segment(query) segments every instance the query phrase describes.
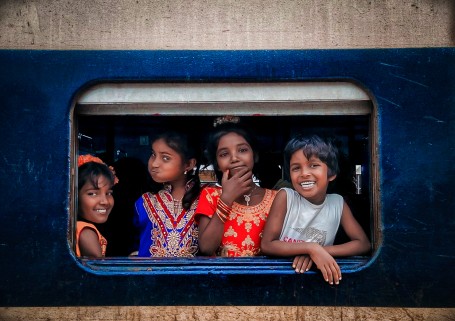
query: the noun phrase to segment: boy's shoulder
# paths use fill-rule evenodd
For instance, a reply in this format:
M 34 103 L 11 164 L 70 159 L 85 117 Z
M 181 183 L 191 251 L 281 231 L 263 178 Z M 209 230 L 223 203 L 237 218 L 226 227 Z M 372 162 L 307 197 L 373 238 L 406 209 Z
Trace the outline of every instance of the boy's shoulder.
M 330 199 L 344 199 L 343 196 L 339 195 L 341 194 L 332 193 L 330 194 L 326 194 L 326 197 Z
M 287 187 L 283 187 L 279 189 L 278 192 L 282 191 L 289 195 L 290 194 L 298 194 L 298 192 L 296 192 L 293 188 Z
M 334 203 L 343 204 L 344 202 L 344 197 L 338 194 L 334 193 L 332 194 L 327 194 L 326 197 L 326 202 L 334 204 Z

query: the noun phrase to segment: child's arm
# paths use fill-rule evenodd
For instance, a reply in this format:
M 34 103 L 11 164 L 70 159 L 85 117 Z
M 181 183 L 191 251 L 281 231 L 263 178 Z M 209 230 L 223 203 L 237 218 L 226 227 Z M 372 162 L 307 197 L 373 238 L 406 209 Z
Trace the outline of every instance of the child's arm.
M 215 211 L 211 218 L 205 215 L 200 215 L 199 226 L 199 249 L 202 255 L 214 255 L 221 243 L 224 231 L 224 223 Z M 237 198 L 247 192 L 249 187 L 248 183 L 253 173 L 247 169 L 242 169 L 230 178 L 228 178 L 229 174 L 227 171 L 223 173 L 222 184 L 222 193 L 219 199 L 230 208 Z M 219 201 L 216 207 L 220 206 Z
M 287 209 L 287 196 L 285 190 L 280 190 L 277 194 L 274 199 L 268 216 L 265 225 L 261 242 L 261 252 L 266 255 L 279 256 L 291 256 L 298 255 L 304 253 L 294 253 L 293 251 L 289 251 L 285 243 L 279 240 L 285 217 Z
M 370 243 L 364 231 L 360 225 L 354 217 L 349 207 L 346 202 L 344 202 L 342 215 L 341 218 L 341 225 L 347 235 L 351 241 L 347 242 L 343 244 L 335 245 L 324 247 L 332 256 L 350 256 L 364 254 L 370 250 Z
M 199 226 L 199 250 L 201 254 L 210 256 L 215 255 L 216 249 L 220 246 L 224 229 L 224 224 L 215 213 L 211 218 L 204 215 L 200 215 L 198 226 Z
M 310 255 L 316 247 L 317 243 L 307 242 L 303 242 L 297 243 L 280 241 L 279 239 L 283 226 L 287 210 L 287 195 L 285 190 L 280 190 L 277 194 L 273 202 L 265 225 L 261 242 L 261 250 L 265 255 L 279 256 L 283 256 L 287 257 L 306 254 Z
M 93 229 L 86 227 L 80 232 L 79 241 L 79 247 L 81 256 L 96 257 L 102 257 L 102 252 L 97 233 Z
M 338 284 L 341 279 L 341 271 L 338 265 L 334 259 L 323 247 L 316 243 L 308 242 L 295 243 L 280 241 L 279 238 L 283 225 L 287 209 L 287 198 L 286 191 L 280 190 L 276 196 L 272 205 L 270 211 L 263 233 L 261 244 L 261 250 L 265 255 L 280 256 L 292 256 L 309 255 L 311 259 L 322 273 L 325 280 L 331 284 L 335 283 Z M 302 267 L 307 270 L 311 266 L 310 261 L 302 258 L 304 261 L 301 268 L 295 272 L 300 272 Z M 294 259 L 293 265 L 294 269 L 297 262 Z M 306 267 L 303 266 L 305 263 Z

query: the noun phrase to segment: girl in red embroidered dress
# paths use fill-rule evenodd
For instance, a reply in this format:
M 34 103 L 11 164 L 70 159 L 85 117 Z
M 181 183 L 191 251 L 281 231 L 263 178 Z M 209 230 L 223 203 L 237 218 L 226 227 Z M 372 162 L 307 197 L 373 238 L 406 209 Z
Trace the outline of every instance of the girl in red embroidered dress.
M 255 149 L 255 141 L 253 136 L 244 128 L 232 121 L 237 119 L 231 117 L 225 122 L 226 118 L 221 118 L 215 121 L 216 130 L 210 135 L 205 155 L 214 168 L 221 187 L 207 187 L 202 190 L 198 206 L 196 210 L 196 219 L 199 225 L 199 245 L 200 253 L 205 255 L 236 256 L 255 256 L 260 254 L 260 246 L 262 231 L 275 195 L 276 191 L 262 188 L 256 185 L 253 180 L 253 172 L 254 166 L 258 159 L 258 155 Z

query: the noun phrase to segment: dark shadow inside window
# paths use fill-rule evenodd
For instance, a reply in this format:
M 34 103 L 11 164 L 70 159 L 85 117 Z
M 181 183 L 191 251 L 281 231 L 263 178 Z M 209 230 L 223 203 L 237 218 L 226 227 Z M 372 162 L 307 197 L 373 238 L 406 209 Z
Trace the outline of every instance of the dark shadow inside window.
M 109 165 L 115 165 L 123 185 L 128 181 L 127 191 L 118 191 L 115 200 L 116 204 L 108 222 L 99 226 L 101 233 L 107 237 L 110 248 L 106 256 L 123 256 L 128 254 L 131 249 L 127 245 L 134 241 L 131 212 L 133 203 L 147 188 L 145 177 L 147 173 L 146 165 L 150 154 L 150 139 L 154 133 L 171 128 L 187 129 L 198 138 L 203 149 L 207 132 L 212 128 L 214 116 L 80 116 L 78 120 L 79 154 L 89 153 L 98 156 Z M 329 193 L 337 193 L 343 196 L 351 208 L 353 213 L 368 235 L 371 235 L 370 184 L 369 166 L 371 158 L 369 140 L 370 120 L 368 115 L 354 116 L 241 116 L 241 121 L 257 134 L 261 148 L 257 171 L 260 185 L 266 188 L 277 188 L 284 177 L 282 172 L 283 152 L 284 147 L 289 138 L 296 134 L 316 134 L 335 138 L 340 152 L 340 172 L 333 184 L 329 186 Z M 356 164 L 362 166 L 361 192 L 359 193 L 355 181 Z M 341 227 L 335 242 L 341 243 L 347 240 Z
M 344 272 L 353 272 L 363 268 L 372 257 L 372 253 L 378 249 L 380 242 L 379 214 L 376 159 L 376 120 L 371 99 L 362 89 L 351 84 L 331 82 L 320 86 L 316 83 L 303 84 L 269 84 L 258 94 L 261 84 L 248 84 L 251 94 L 248 101 L 241 101 L 243 85 L 235 84 L 202 84 L 201 89 L 195 84 L 161 84 L 135 85 L 130 86 L 132 91 L 139 89 L 146 101 L 142 101 L 135 96 L 130 100 L 128 85 L 109 84 L 96 86 L 75 104 L 73 119 L 73 164 L 78 155 L 89 153 L 99 157 L 109 165 L 113 165 L 124 187 L 114 190 L 115 205 L 107 222 L 98 226 L 100 231 L 108 240 L 106 259 L 79 258 L 77 262 L 90 272 L 101 274 L 227 274 L 231 273 L 288 274 L 295 273 L 290 267 L 293 258 L 254 257 L 250 258 L 141 258 L 128 256 L 138 241 L 133 225 L 134 203 L 148 188 L 147 162 L 151 151 L 151 139 L 154 133 L 173 128 L 178 128 L 190 131 L 199 142 L 202 150 L 208 133 L 213 127 L 215 117 L 226 114 L 239 116 L 243 124 L 251 128 L 260 143 L 260 160 L 256 167 L 258 183 L 263 187 L 276 189 L 287 184 L 283 170 L 283 150 L 288 140 L 296 134 L 315 134 L 335 138 L 340 154 L 340 171 L 335 181 L 329 185 L 328 193 L 337 193 L 343 196 L 373 245 L 371 253 L 362 257 L 336 258 Z M 74 248 L 74 232 L 77 197 L 75 182 L 78 170 L 74 164 L 72 185 L 69 233 L 70 244 Z M 280 95 L 288 88 L 297 96 L 280 102 L 275 94 Z M 211 182 L 215 180 L 209 168 L 201 172 L 201 182 Z M 347 242 L 348 238 L 340 226 L 334 244 Z M 196 100 L 213 91 L 220 96 L 211 96 L 212 101 Z M 117 101 L 110 101 L 112 97 L 122 97 Z M 231 90 L 230 95 L 225 94 L 224 89 Z M 164 97 L 160 94 L 171 88 Z M 299 95 L 306 90 L 307 94 Z

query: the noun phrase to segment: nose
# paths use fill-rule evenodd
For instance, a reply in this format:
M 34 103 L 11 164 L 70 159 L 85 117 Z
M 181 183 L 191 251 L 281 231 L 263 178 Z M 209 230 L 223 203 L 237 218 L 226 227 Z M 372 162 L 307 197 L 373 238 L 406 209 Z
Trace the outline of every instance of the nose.
M 154 168 L 158 167 L 158 158 L 151 156 L 149 160 L 149 167 Z
M 310 169 L 305 166 L 303 166 L 301 170 L 301 174 L 302 176 L 306 176 L 310 175 Z
M 108 198 L 106 194 L 102 193 L 100 196 L 100 204 L 107 204 L 109 203 Z
M 232 153 L 231 156 L 231 163 L 235 163 L 235 162 L 239 161 L 239 157 L 238 157 L 237 153 Z

